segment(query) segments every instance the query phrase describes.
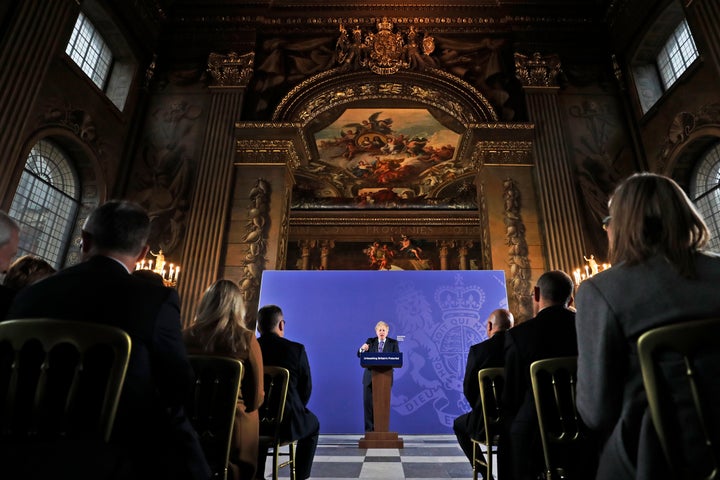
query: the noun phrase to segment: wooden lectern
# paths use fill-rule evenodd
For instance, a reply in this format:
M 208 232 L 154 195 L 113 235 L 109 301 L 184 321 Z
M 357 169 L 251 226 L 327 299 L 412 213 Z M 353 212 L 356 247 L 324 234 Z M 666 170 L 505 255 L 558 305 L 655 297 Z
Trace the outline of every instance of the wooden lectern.
M 398 437 L 398 432 L 389 432 L 390 395 L 392 380 L 392 369 L 402 367 L 402 353 L 382 352 L 365 352 L 360 355 L 360 363 L 362 367 L 371 369 L 372 375 L 373 415 L 374 431 L 365 433 L 364 437 L 359 440 L 359 448 L 403 448 L 403 439 Z

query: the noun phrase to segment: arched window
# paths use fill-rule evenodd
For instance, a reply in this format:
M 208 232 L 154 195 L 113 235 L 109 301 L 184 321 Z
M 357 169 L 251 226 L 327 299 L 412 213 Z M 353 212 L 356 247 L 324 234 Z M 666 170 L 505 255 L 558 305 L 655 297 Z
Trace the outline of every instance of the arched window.
M 711 234 L 709 249 L 720 253 L 720 140 L 706 151 L 696 165 L 691 178 L 690 189 L 690 195 L 709 227 Z
M 80 187 L 76 172 L 68 158 L 57 145 L 48 140 L 41 140 L 31 149 L 10 209 L 10 214 L 21 226 L 19 254 L 32 254 L 42 257 L 56 268 L 61 268 L 70 243 L 70 238 L 80 205 Z

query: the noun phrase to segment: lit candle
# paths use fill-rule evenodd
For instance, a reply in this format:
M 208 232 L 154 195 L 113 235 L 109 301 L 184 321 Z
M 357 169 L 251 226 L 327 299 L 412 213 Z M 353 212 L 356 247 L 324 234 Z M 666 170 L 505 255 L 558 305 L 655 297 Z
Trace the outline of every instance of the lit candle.
M 590 276 L 589 271 L 589 267 L 586 265 L 584 266 L 585 274 L 583 278 L 588 278 Z
M 140 268 L 140 262 L 137 262 L 136 265 L 135 270 L 141 269 Z
M 180 267 L 179 266 L 175 268 L 174 277 L 172 280 L 175 281 L 177 281 L 178 274 L 180 269 Z
M 575 280 L 576 287 L 581 281 L 580 272 L 580 269 L 576 269 L 573 273 Z
M 151 270 L 152 270 L 152 268 L 153 260 L 149 260 L 148 263 L 148 269 Z
M 140 267 L 142 270 L 145 266 L 145 260 L 143 259 L 140 263 Z

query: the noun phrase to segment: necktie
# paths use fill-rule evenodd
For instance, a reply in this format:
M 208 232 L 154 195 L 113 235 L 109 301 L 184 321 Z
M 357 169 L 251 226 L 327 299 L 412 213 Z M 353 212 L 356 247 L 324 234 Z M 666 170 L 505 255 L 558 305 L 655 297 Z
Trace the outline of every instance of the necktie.
M 384 343 L 384 341 L 380 341 L 379 344 L 379 350 L 377 351 L 382 352 L 383 350 L 385 341 Z

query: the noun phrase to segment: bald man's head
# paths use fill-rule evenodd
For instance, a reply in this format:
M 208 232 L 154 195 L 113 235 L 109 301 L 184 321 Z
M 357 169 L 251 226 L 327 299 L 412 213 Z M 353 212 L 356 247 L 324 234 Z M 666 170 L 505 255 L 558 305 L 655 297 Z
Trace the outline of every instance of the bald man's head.
M 487 327 L 488 339 L 497 332 L 506 330 L 512 327 L 514 323 L 514 318 L 511 312 L 506 309 L 497 309 L 490 314 L 487 320 Z

